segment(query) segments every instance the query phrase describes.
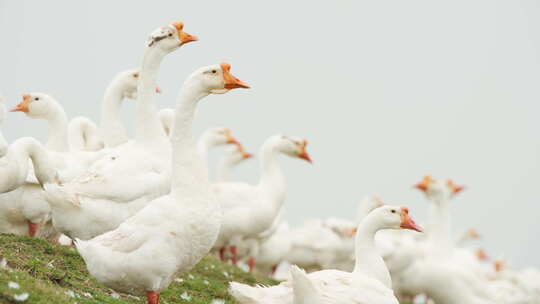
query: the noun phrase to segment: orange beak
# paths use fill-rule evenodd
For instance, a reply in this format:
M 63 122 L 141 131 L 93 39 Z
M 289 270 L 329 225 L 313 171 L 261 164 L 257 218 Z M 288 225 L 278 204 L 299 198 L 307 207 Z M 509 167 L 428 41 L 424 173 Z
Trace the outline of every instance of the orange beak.
M 447 182 L 449 187 L 450 187 L 453 194 L 456 194 L 464 190 L 465 188 L 465 186 L 453 184 L 455 183 L 451 180 L 448 180 Z
M 432 180 L 431 176 L 425 176 L 422 181 L 414 185 L 413 187 L 418 189 L 424 192 L 427 192 L 429 185 L 432 181 Z
M 23 93 L 25 94 L 22 94 L 23 101 L 10 110 L 10 112 L 21 112 L 28 113 L 29 111 L 29 105 L 31 98 L 30 94 L 29 94 Z
M 480 248 L 480 249 L 477 250 L 476 253 L 477 258 L 481 261 L 485 261 L 489 260 L 489 257 L 484 250 Z
M 359 228 L 355 227 L 351 229 L 346 232 L 345 235 L 348 237 L 352 237 L 357 233 L 358 229 Z
M 312 161 L 310 157 L 307 152 L 306 147 L 308 143 L 307 140 L 304 140 L 304 141 L 301 147 L 300 146 L 300 151 L 298 155 L 298 157 L 307 161 L 310 163 L 312 163 Z
M 400 227 L 406 229 L 414 230 L 420 232 L 424 231 L 423 230 L 423 229 L 415 223 L 413 219 L 410 217 L 408 213 L 409 211 L 407 207 L 401 207 L 401 223 Z
M 500 260 L 498 260 L 494 262 L 494 267 L 496 272 L 499 272 L 503 270 L 504 268 L 504 262 Z
M 478 234 L 478 233 L 474 228 L 472 228 L 467 231 L 467 236 L 472 239 L 478 239 L 482 237 Z
M 227 129 L 223 132 L 226 134 L 224 134 L 227 140 L 226 143 L 229 144 L 239 144 L 239 143 L 231 134 L 231 133 L 229 129 Z
M 224 83 L 224 89 L 228 89 L 243 88 L 250 88 L 250 86 L 246 83 L 233 76 L 230 72 L 231 67 L 229 63 L 224 62 L 220 64 L 223 73 Z
M 198 39 L 196 36 L 192 35 L 189 34 L 183 31 L 184 24 L 181 22 L 175 22 L 171 25 L 175 27 L 178 33 L 178 37 L 181 42 L 181 45 L 191 42 L 199 40 Z
M 248 159 L 254 156 L 253 155 L 253 154 L 246 152 L 241 143 L 237 142 L 236 143 L 238 151 L 242 154 L 242 158 L 244 159 Z
M 161 94 L 162 92 L 163 91 L 159 88 L 161 87 L 156 86 L 155 91 L 157 94 Z

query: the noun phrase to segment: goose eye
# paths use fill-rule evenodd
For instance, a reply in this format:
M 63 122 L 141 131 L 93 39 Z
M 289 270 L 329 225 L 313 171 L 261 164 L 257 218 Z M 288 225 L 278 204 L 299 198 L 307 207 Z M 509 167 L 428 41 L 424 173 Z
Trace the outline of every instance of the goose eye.
M 138 78 L 139 76 L 139 74 L 135 73 L 137 74 L 133 74 L 133 77 Z
M 168 36 L 171 37 L 172 35 L 172 33 L 169 33 Z
M 34 99 L 35 101 L 39 100 L 39 97 L 35 97 Z
M 396 213 L 396 210 L 391 210 L 392 213 Z
M 210 71 L 214 74 L 218 71 L 215 70 Z

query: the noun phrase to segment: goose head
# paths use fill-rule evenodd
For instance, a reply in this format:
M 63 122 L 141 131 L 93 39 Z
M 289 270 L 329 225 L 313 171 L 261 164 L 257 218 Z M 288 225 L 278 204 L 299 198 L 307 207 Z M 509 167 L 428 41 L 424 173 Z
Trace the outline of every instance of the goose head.
M 242 81 L 231 74 L 231 64 L 224 62 L 223 63 L 203 67 L 198 69 L 189 76 L 186 82 L 192 90 L 205 94 L 223 94 L 233 89 L 240 88 L 251 88 L 248 84 Z
M 375 220 L 378 224 L 378 229 L 408 229 L 417 231 L 422 233 L 423 229 L 417 225 L 414 220 L 410 217 L 408 208 L 401 206 L 383 206 L 372 211 L 368 217 Z
M 125 98 L 135 100 L 137 99 L 137 89 L 139 81 L 140 75 L 140 68 L 134 68 L 119 73 L 113 80 L 114 86 L 118 87 L 122 94 L 122 98 Z M 162 93 L 159 87 L 155 88 L 156 93 Z
M 478 248 L 475 252 L 475 254 L 476 258 L 480 261 L 489 261 L 490 258 L 489 257 L 486 252 L 482 248 Z
M 436 180 L 429 175 L 428 175 L 423 178 L 421 182 L 417 183 L 414 187 L 420 190 L 425 194 L 427 198 L 431 200 L 448 199 L 452 198 L 463 190 L 465 186 L 456 185 L 453 181 L 449 179 L 445 181 L 441 180 Z
M 184 24 L 181 22 L 175 22 L 169 25 L 161 27 L 153 31 L 150 35 L 147 41 L 147 46 L 150 48 L 158 48 L 163 51 L 168 53 L 175 50 L 181 46 L 190 42 L 197 41 L 198 38 L 183 31 Z
M 201 138 L 204 143 L 208 146 L 218 146 L 228 144 L 236 144 L 239 142 L 232 135 L 230 129 L 226 128 L 219 127 L 217 128 L 209 128 L 203 133 Z
M 313 163 L 306 149 L 308 143 L 306 139 L 302 139 L 297 137 L 281 136 L 279 141 L 276 146 L 277 150 L 289 156 L 299 158 L 307 161 Z
M 53 108 L 57 108 L 60 106 L 55 99 L 48 95 L 43 93 L 23 93 L 22 96 L 22 101 L 9 111 L 14 112 L 21 112 L 25 113 L 28 117 L 33 118 L 47 118 L 55 114 Z

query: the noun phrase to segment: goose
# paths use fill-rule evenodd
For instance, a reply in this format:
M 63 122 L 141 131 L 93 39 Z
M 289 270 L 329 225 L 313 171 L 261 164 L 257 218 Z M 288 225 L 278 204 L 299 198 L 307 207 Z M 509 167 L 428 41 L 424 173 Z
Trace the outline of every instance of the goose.
M 203 160 L 207 161 L 208 157 L 208 152 L 210 148 L 217 145 L 226 144 L 238 144 L 238 141 L 233 137 L 230 129 L 226 128 L 221 128 L 210 128 L 205 131 L 201 136 L 197 143 L 197 149 Z
M 449 201 L 459 193 L 463 191 L 465 187 L 456 185 L 452 180 L 441 181 L 427 175 L 422 180 L 414 186 L 423 192 L 428 200 L 432 202 L 430 206 L 430 219 L 427 237 L 427 241 L 430 246 L 430 255 L 438 255 L 443 257 L 447 257 L 452 254 L 453 247 L 453 243 L 451 239 L 451 235 L 449 207 Z
M 238 144 L 233 145 L 227 150 L 219 161 L 216 170 L 216 182 L 228 182 L 232 180 L 231 173 L 233 167 L 244 161 L 253 157 L 251 153 L 246 152 L 241 143 L 236 143 Z
M 160 291 L 166 288 L 176 276 L 189 270 L 210 251 L 219 233 L 221 221 L 220 205 L 211 191 L 206 164 L 198 154 L 191 133 L 191 128 L 194 111 L 200 99 L 212 93 L 223 93 L 234 88 L 249 88 L 247 84 L 230 75 L 230 65 L 226 63 L 201 68 L 192 73 L 184 83 L 180 92 L 175 113 L 175 122 L 171 139 L 172 145 L 172 174 L 170 194 L 157 198 L 132 217 L 128 219 L 116 229 L 87 241 L 76 239 L 76 247 L 86 263 L 88 270 L 98 281 L 115 290 L 136 295 L 146 294 L 149 304 L 158 304 Z
M 151 34 L 148 40 L 139 77 L 137 92 L 135 139 L 111 149 L 76 178 L 64 184 L 49 183 L 44 186 L 47 200 L 51 207 L 53 221 L 55 228 L 72 239 L 76 238 L 87 240 L 103 233 L 117 228 L 119 224 L 134 214 L 155 198 L 168 194 L 170 189 L 171 166 L 170 168 L 171 150 L 170 140 L 166 135 L 160 122 L 154 102 L 157 72 L 164 56 L 185 44 L 197 40 L 197 38 L 184 32 L 182 22 L 177 22 L 168 26 L 160 27 Z
M 391 206 L 384 206 L 374 210 L 358 225 L 355 243 L 356 259 L 354 270 L 350 272 L 335 270 L 324 270 L 311 273 L 306 277 L 314 288 L 312 290 L 317 292 L 320 303 L 393 304 L 399 303 L 392 292 L 392 282 L 387 267 L 375 248 L 374 237 L 379 230 L 386 229 L 411 229 L 417 231 L 423 231 L 411 218 L 407 207 Z M 240 304 L 293 303 L 292 286 L 291 280 L 283 282 L 279 285 L 270 287 L 253 287 L 235 282 L 230 283 L 229 292 Z M 295 303 L 309 303 L 297 298 L 294 298 Z M 301 292 L 294 295 L 302 296 Z
M 448 201 L 465 188 L 456 185 L 450 180 L 444 181 L 436 180 L 429 176 L 425 176 L 421 182 L 414 186 L 421 190 L 432 203 L 429 228 L 426 240 L 416 244 L 415 248 L 404 249 L 405 255 L 409 254 L 408 262 L 398 271 L 391 272 L 400 293 L 413 295 L 418 294 L 425 294 L 436 302 L 452 304 L 456 303 L 501 303 L 496 300 L 488 284 L 467 265 L 463 264 L 457 257 L 456 250 L 450 238 L 450 222 L 448 210 Z
M 4 219 L 0 231 L 6 233 L 13 233 L 18 235 L 39 236 L 53 240 L 58 236 L 50 222 L 50 208 L 47 203 L 40 185 L 37 180 L 32 166 L 37 160 L 45 151 L 41 144 L 28 138 L 21 138 L 13 143 L 9 148 L 6 157 L 2 159 L 2 170 L 10 171 L 3 176 L 0 200 L 0 218 Z M 67 152 L 69 148 L 67 140 L 67 117 L 61 105 L 52 97 L 43 93 L 23 93 L 22 101 L 9 111 L 14 112 L 21 112 L 34 119 L 46 119 L 49 126 L 48 138 L 46 148 L 52 151 L 61 152 Z M 29 165 L 29 159 L 35 160 Z
M 294 137 L 275 135 L 270 137 L 265 141 L 260 150 L 261 162 L 261 176 L 258 185 L 252 185 L 245 183 L 236 182 L 214 183 L 212 188 L 221 205 L 223 213 L 223 222 L 219 237 L 216 243 L 215 248 L 223 252 L 223 248 L 229 243 L 239 243 L 244 239 L 255 238 L 260 234 L 271 227 L 280 211 L 285 198 L 286 187 L 284 177 L 276 157 L 278 153 L 312 162 L 306 150 L 307 141 Z M 234 264 L 238 259 L 236 246 L 230 246 Z
M 69 123 L 68 128 L 69 142 L 71 151 L 94 151 L 99 150 L 105 147 L 115 147 L 121 144 L 125 143 L 129 140 L 126 129 L 120 119 L 120 111 L 123 100 L 127 98 L 135 100 L 137 97 L 137 88 L 140 72 L 140 68 L 132 68 L 117 74 L 106 89 L 104 95 L 101 105 L 101 119 L 99 127 L 87 117 L 81 116 L 73 118 Z M 156 87 L 156 92 L 160 92 L 159 87 Z

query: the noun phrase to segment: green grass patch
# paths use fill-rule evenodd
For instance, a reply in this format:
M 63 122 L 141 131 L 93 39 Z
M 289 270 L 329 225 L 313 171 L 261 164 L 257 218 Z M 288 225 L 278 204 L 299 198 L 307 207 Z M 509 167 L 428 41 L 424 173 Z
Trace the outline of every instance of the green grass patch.
M 77 303 L 81 304 L 90 303 L 120 304 L 125 303 L 145 303 L 145 299 L 117 293 L 97 282 L 87 271 L 84 262 L 74 248 L 61 246 L 39 239 L 0 234 L 0 256 L 7 261 L 7 266 L 0 270 L 0 303 Z M 189 303 L 194 304 L 207 304 L 214 300 L 223 300 L 228 304 L 236 303 L 227 293 L 228 281 L 237 281 L 252 285 L 257 283 L 271 285 L 278 283 L 266 277 L 253 275 L 231 265 L 223 263 L 212 257 L 206 257 L 190 272 L 180 277 L 162 292 L 161 299 L 163 304 Z M 28 292 L 28 299 L 23 302 L 16 301 L 15 296 L 20 295 Z M 10 282 L 18 283 L 19 288 L 12 288 L 8 286 Z M 182 298 L 183 293 L 191 299 L 187 300 Z

